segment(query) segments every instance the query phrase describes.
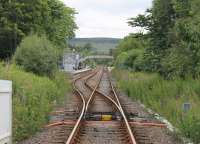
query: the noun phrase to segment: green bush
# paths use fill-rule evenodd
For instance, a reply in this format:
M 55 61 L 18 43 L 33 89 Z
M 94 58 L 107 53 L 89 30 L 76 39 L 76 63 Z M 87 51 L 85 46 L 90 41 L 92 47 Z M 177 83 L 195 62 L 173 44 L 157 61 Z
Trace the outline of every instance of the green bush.
M 136 35 L 132 34 L 126 37 L 122 40 L 120 42 L 115 51 L 115 66 L 119 68 L 128 69 L 130 69 L 134 71 L 139 71 L 144 69 L 144 53 L 146 45 L 146 41 Z
M 156 74 L 142 73 L 135 73 L 124 70 L 114 70 L 113 73 L 116 78 L 117 78 L 119 86 L 131 97 L 136 100 L 140 101 L 147 106 L 160 114 L 168 119 L 172 124 L 178 128 L 183 135 L 187 137 L 192 139 L 196 143 L 200 142 L 199 136 L 200 138 L 200 130 L 199 132 L 200 124 L 199 122 L 200 118 L 200 111 L 199 107 L 200 103 L 200 91 L 199 87 L 200 83 L 200 78 L 196 79 L 188 78 L 184 80 L 177 78 L 173 80 L 164 80 L 160 75 Z M 191 104 L 191 108 L 189 112 L 184 113 L 182 109 L 184 103 L 188 102 Z
M 70 86 L 66 76 L 62 72 L 57 72 L 54 79 L 50 79 L 46 77 L 42 77 L 29 73 L 25 72 L 20 68 L 14 65 L 8 67 L 4 67 L 0 63 L 0 79 L 13 80 L 13 135 L 15 141 L 19 141 L 23 139 L 28 137 L 36 132 L 41 127 L 48 122 L 48 114 L 52 109 L 55 102 L 62 103 L 65 98 L 65 93 L 70 90 Z
M 115 61 L 115 66 L 119 68 L 124 69 L 128 67 L 126 66 L 125 63 L 128 58 L 128 56 L 127 52 L 123 52 L 119 55 L 118 55 Z
M 45 75 L 50 76 L 54 75 L 55 72 L 57 68 L 57 62 L 58 58 L 57 57 L 56 48 L 49 42 L 45 36 L 39 37 L 36 35 L 32 35 L 27 37 L 21 42 L 21 43 L 19 47 L 18 47 L 14 57 L 16 64 L 21 66 L 28 72 L 32 72 L 39 75 L 43 76 Z

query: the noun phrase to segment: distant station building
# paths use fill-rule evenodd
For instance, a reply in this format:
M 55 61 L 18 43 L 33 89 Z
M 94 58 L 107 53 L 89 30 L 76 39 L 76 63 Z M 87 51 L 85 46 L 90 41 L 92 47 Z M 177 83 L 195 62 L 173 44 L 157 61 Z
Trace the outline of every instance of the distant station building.
M 63 57 L 63 65 L 64 71 L 68 72 L 72 72 L 78 69 L 79 65 L 79 63 L 80 55 L 78 53 L 74 53 L 72 52 L 70 53 L 65 53 Z

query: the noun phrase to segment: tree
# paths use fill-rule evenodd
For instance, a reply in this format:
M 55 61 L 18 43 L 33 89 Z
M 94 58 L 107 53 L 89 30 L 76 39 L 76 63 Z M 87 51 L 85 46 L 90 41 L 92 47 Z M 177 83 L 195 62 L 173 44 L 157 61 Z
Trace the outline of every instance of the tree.
M 151 71 L 157 71 L 161 73 L 163 72 L 163 70 L 161 62 L 162 58 L 166 56 L 166 51 L 170 48 L 172 43 L 170 38 L 171 34 L 171 29 L 173 28 L 175 21 L 175 13 L 173 5 L 172 0 L 154 0 L 153 3 L 153 7 L 150 9 L 148 9 L 146 14 L 144 15 L 139 15 L 138 17 L 134 18 L 133 18 L 129 21 L 129 25 L 133 26 L 134 27 L 141 27 L 149 31 L 148 32 L 147 36 L 149 37 L 149 45 L 146 50 L 145 54 L 145 58 L 148 66 L 148 70 Z
M 131 18 L 128 24 L 133 27 L 138 27 L 142 28 L 146 31 L 145 36 L 148 40 L 144 54 L 145 70 L 151 71 L 158 72 L 167 78 L 173 75 L 178 75 L 182 77 L 190 73 L 197 75 L 199 72 L 199 44 L 198 39 L 199 41 L 199 9 L 198 7 L 200 4 L 197 0 L 167 0 L 154 0 L 152 9 L 148 9 L 144 15 L 139 15 L 135 18 Z M 135 58 L 133 54 L 128 60 L 127 65 L 134 64 Z M 124 49 L 129 49 L 130 42 L 126 41 L 125 44 L 126 44 Z
M 145 55 L 147 60 L 148 63 L 149 61 L 150 70 L 153 71 L 157 71 L 162 74 L 163 73 L 163 69 L 161 63 L 162 58 L 165 57 L 166 53 L 166 52 L 171 46 L 170 31 L 172 27 L 173 29 L 174 24 L 174 20 L 175 14 L 171 0 L 165 1 L 167 0 L 155 0 L 154 3 L 154 5 L 152 9 L 153 25 L 150 34 L 151 37 L 150 41 L 150 45 L 147 50 L 148 54 Z
M 15 2 L 11 2 L 7 0 L 2 0 L 0 3 L 0 57 L 1 59 L 5 59 L 11 56 L 14 52 L 16 47 L 19 43 L 21 38 L 25 35 L 19 28 L 19 25 L 15 22 L 17 21 L 17 17 L 16 15 L 22 12 L 18 9 L 20 9 L 21 5 L 19 5 Z
M 35 73 L 36 74 L 44 76 L 53 76 L 57 68 L 57 62 L 58 56 L 55 48 L 45 36 L 39 37 L 36 35 L 32 35 L 23 39 L 23 40 L 19 47 L 18 47 L 14 57 L 15 63 L 23 67 L 26 71 Z
M 142 34 L 132 34 L 126 37 L 120 42 L 115 51 L 115 55 L 116 63 L 115 62 L 116 67 L 123 68 L 127 68 L 131 69 L 135 71 L 139 71 L 143 69 L 144 68 L 143 65 L 144 61 L 143 60 L 144 51 L 146 46 L 146 40 Z
M 150 31 L 153 25 L 152 16 L 152 11 L 151 9 L 147 9 L 146 13 L 144 14 L 140 14 L 136 17 L 134 18 L 130 18 L 128 22 L 129 26 L 136 27 L 144 28 L 144 29 L 149 31 L 149 29 Z
M 48 0 L 48 4 L 50 12 L 50 17 L 49 21 L 45 24 L 45 28 L 46 34 L 51 41 L 56 45 L 58 45 L 61 49 L 66 47 L 66 43 L 67 41 L 75 36 L 75 32 L 74 34 L 75 29 L 77 29 L 76 23 L 74 21 L 74 16 L 76 13 L 74 9 L 67 7 L 61 1 L 57 0 Z
M 90 43 L 86 43 L 83 47 L 84 50 L 87 51 L 91 51 L 92 49 L 92 44 Z
M 194 0 L 190 1 L 186 0 L 185 1 L 177 0 L 174 2 L 174 6 L 176 11 L 176 22 L 174 28 L 172 29 L 173 37 L 172 48 L 168 50 L 168 54 L 163 61 L 163 65 L 165 73 L 165 77 L 169 77 L 180 76 L 183 78 L 187 77 L 189 75 L 195 77 L 199 76 L 200 72 L 200 52 L 199 48 L 200 44 L 199 40 L 200 38 L 200 21 L 199 17 L 200 15 L 199 11 L 197 7 L 198 5 L 199 7 L 200 3 Z
M 74 21 L 74 17 L 75 11 L 68 7 L 58 0 L 20 0 L 2 0 L 0 3 L 0 58 L 3 59 L 10 58 L 14 53 L 17 47 L 23 38 L 31 33 L 37 33 L 41 35 L 45 34 L 49 40 L 50 40 L 61 49 L 61 48 L 65 47 L 66 40 L 74 36 L 74 31 L 77 27 Z

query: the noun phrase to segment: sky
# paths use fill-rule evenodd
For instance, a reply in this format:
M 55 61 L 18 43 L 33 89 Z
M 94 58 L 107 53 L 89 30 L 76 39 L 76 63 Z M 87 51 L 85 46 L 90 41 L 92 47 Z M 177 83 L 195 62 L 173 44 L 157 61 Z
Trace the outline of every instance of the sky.
M 139 30 L 138 29 L 128 26 L 127 22 L 129 18 L 137 16 L 139 14 L 143 14 L 147 8 L 150 8 L 152 4 L 152 0 L 60 0 L 62 1 L 68 6 L 74 8 L 75 8 L 78 13 L 76 16 L 76 22 L 79 28 L 76 32 L 76 37 L 82 37 L 80 38 L 91 37 L 105 37 L 122 38 L 130 33 L 136 32 Z

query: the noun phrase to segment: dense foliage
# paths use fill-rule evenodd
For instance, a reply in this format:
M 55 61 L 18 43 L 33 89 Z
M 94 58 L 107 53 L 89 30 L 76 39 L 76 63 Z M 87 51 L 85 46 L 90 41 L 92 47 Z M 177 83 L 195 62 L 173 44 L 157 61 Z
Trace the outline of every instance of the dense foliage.
M 200 100 L 199 90 L 200 60 L 200 13 L 199 9 L 200 5 L 200 0 L 154 0 L 152 8 L 148 9 L 145 14 L 141 14 L 136 17 L 129 20 L 128 24 L 133 27 L 140 27 L 143 33 L 136 34 L 132 34 L 124 39 L 118 46 L 115 52 L 115 66 L 118 68 L 128 69 L 135 72 L 121 71 L 119 70 L 114 72 L 118 80 L 121 87 L 126 91 L 128 95 L 133 97 L 169 119 L 175 126 L 179 128 L 183 135 L 193 140 L 195 144 L 200 142 L 199 138 L 200 134 L 199 130 L 200 126 L 199 122 L 200 118 L 199 104 Z M 191 110 L 185 115 L 182 110 L 182 105 L 187 102 L 192 105 Z
M 143 55 L 142 61 L 140 69 L 135 69 L 135 64 L 130 67 L 129 63 L 133 63 L 134 59 L 129 56 L 125 58 L 130 60 L 128 63 L 128 67 L 132 68 L 133 70 L 137 70 L 150 71 L 157 72 L 166 78 L 172 78 L 178 76 L 184 78 L 190 75 L 194 77 L 199 76 L 200 72 L 200 53 L 199 49 L 200 45 L 199 38 L 200 40 L 199 10 L 200 2 L 197 0 L 154 0 L 152 9 L 148 9 L 144 15 L 139 15 L 134 18 L 130 18 L 129 25 L 133 27 L 140 27 L 144 29 L 143 37 L 146 44 L 144 47 L 140 48 L 140 50 L 145 49 Z M 123 46 L 119 45 L 118 48 L 120 51 L 124 51 L 128 52 L 130 46 Z M 131 45 L 129 41 L 128 42 L 126 37 L 122 43 L 126 43 L 126 45 Z M 141 37 L 139 38 L 134 38 L 133 42 L 137 41 L 141 42 Z M 134 50 L 136 46 L 133 45 L 132 49 Z
M 45 36 L 39 37 L 36 35 L 33 35 L 29 36 L 24 39 L 23 40 L 17 49 L 14 58 L 16 64 L 22 66 L 26 71 L 36 73 L 34 74 L 52 76 L 54 75 L 56 70 L 57 70 L 57 64 L 58 54 L 57 54 L 54 46 L 47 40 Z
M 114 52 L 114 53 L 116 60 L 115 65 L 120 68 L 131 69 L 136 70 L 134 71 L 139 71 L 143 69 L 144 59 L 143 60 L 145 48 L 147 43 L 143 35 L 136 34 L 132 34 L 126 37 L 125 37 L 123 41 L 121 41 L 117 47 L 117 48 Z
M 117 69 L 112 72 L 117 79 L 119 86 L 132 98 L 139 101 L 155 111 L 168 119 L 172 124 L 178 128 L 183 135 L 193 140 L 195 144 L 200 144 L 200 130 L 199 132 L 200 126 L 200 111 L 199 107 L 200 103 L 200 91 L 199 87 L 200 83 L 200 79 L 188 78 L 184 80 L 180 79 L 172 80 L 164 80 L 160 75 L 156 74 L 152 74 L 140 72 L 130 72 L 126 70 L 121 70 Z M 191 103 L 191 109 L 186 112 L 183 109 L 183 103 Z
M 13 84 L 13 137 L 15 141 L 18 141 L 28 137 L 28 136 L 32 135 L 48 122 L 48 114 L 52 109 L 56 101 L 61 104 L 65 101 L 65 95 L 67 91 L 69 92 L 71 88 L 70 87 L 69 82 L 65 74 L 61 73 L 62 72 L 57 72 L 53 80 L 46 77 L 40 77 L 30 73 L 25 72 L 18 67 L 14 65 L 5 67 L 0 63 L 0 79 L 12 80 Z
M 45 34 L 48 38 L 50 40 L 56 45 L 57 45 L 61 48 L 65 47 L 66 40 L 74 36 L 74 30 L 76 29 L 76 25 L 74 21 L 74 17 L 75 11 L 72 9 L 66 6 L 59 0 L 11 0 L 13 1 L 7 0 L 1 0 L 0 3 L 0 59 L 7 59 L 11 57 L 14 53 L 17 47 L 23 38 L 31 33 Z

